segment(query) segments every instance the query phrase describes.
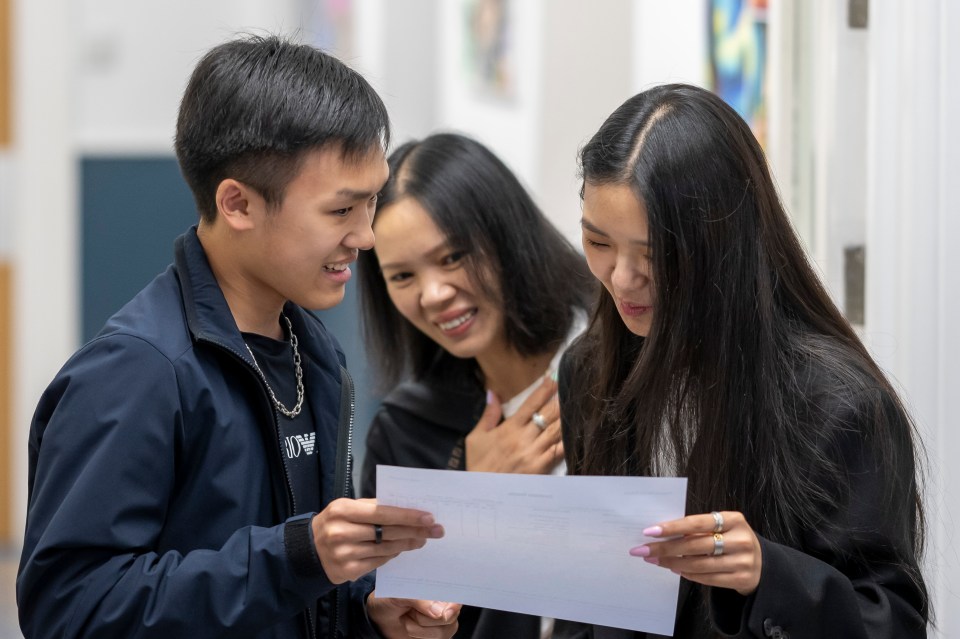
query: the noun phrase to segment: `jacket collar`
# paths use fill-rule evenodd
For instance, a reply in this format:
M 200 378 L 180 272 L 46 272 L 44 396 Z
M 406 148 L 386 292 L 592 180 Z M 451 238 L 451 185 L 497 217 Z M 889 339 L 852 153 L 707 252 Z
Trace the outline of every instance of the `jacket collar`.
M 197 235 L 197 227 L 193 226 L 175 241 L 175 267 L 180 283 L 188 328 L 194 341 L 204 341 L 213 343 L 230 350 L 252 365 L 250 358 L 241 334 L 212 270 L 203 247 Z M 311 354 L 314 359 L 338 379 L 337 364 L 343 363 L 342 353 L 323 328 L 318 317 L 287 301 L 283 312 L 289 317 L 300 340 L 300 349 Z
M 209 341 L 228 348 L 236 352 L 246 359 L 246 349 L 238 328 L 220 287 L 213 273 L 197 234 L 197 227 L 193 226 L 175 241 L 175 266 L 180 283 L 184 302 L 184 308 L 188 328 L 194 341 Z

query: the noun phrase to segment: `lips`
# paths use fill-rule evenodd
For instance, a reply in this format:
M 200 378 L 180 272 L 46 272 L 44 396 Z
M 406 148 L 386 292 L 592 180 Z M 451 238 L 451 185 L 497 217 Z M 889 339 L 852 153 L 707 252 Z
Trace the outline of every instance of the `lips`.
M 621 299 L 618 303 L 620 310 L 624 315 L 634 317 L 642 315 L 652 310 L 653 307 L 648 305 L 637 304 Z
M 473 308 L 444 320 L 435 322 L 435 323 L 442 331 L 450 331 L 460 326 L 469 320 L 477 314 L 477 309 Z

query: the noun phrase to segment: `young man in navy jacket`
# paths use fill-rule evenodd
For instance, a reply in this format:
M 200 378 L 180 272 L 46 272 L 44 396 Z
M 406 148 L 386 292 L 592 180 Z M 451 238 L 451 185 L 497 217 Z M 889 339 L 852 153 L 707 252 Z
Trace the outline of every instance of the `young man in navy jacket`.
M 176 154 L 200 210 L 200 223 L 176 241 L 174 263 L 109 320 L 100 333 L 69 360 L 43 395 L 32 423 L 29 451 L 29 507 L 17 591 L 21 626 L 26 637 L 323 637 L 450 637 L 456 631 L 459 606 L 442 602 L 378 599 L 367 574 L 401 552 L 418 548 L 444 531 L 429 513 L 376 505 L 376 501 L 351 499 L 352 384 L 336 341 L 307 309 L 328 309 L 341 301 L 358 251 L 373 247 L 372 221 L 377 194 L 389 175 L 384 156 L 390 130 L 383 102 L 360 76 L 321 51 L 273 37 L 231 41 L 213 49 L 198 62 L 182 99 L 176 131 Z

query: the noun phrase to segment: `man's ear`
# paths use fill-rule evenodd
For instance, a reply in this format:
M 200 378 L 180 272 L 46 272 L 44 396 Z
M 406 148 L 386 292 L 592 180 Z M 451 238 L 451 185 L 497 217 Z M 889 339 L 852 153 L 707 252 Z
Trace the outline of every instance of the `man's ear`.
M 218 216 L 228 227 L 235 231 L 249 230 L 255 226 L 256 220 L 255 212 L 264 205 L 262 197 L 247 185 L 229 177 L 220 182 L 217 189 L 215 199 Z

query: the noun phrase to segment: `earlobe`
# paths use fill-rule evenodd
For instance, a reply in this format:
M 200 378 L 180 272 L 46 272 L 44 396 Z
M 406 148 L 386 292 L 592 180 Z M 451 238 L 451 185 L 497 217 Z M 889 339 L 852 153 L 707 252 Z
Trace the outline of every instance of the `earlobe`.
M 218 216 L 226 225 L 236 231 L 248 230 L 254 226 L 253 211 L 255 195 L 248 186 L 232 178 L 228 178 L 219 183 L 216 194 L 216 201 Z

